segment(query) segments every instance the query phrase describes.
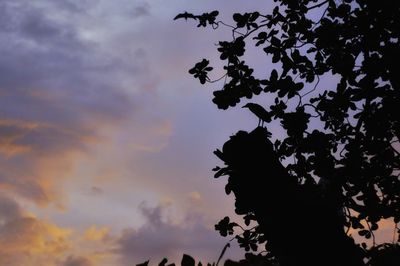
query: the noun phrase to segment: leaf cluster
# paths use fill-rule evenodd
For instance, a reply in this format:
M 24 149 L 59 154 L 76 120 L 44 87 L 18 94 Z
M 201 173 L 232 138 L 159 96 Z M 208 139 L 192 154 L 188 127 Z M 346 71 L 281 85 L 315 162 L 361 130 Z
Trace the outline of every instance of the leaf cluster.
M 397 108 L 400 104 L 400 94 L 398 69 L 399 47 L 400 4 L 396 1 L 341 1 L 295 1 L 281 0 L 270 14 L 252 13 L 235 13 L 233 17 L 232 40 L 219 42 L 220 59 L 226 61 L 226 81 L 220 90 L 215 90 L 213 102 L 222 110 L 235 106 L 244 98 L 250 98 L 263 92 L 276 99 L 267 107 L 288 134 L 275 143 L 279 158 L 286 160 L 293 158 L 293 162 L 287 166 L 300 183 L 314 183 L 319 180 L 340 195 L 342 204 L 348 214 L 346 226 L 360 230 L 359 234 L 367 238 L 371 237 L 381 219 L 394 218 L 396 223 L 400 221 L 399 137 L 400 133 L 400 116 Z M 272 58 L 272 63 L 281 63 L 281 70 L 272 69 L 268 79 L 256 77 L 252 68 L 242 58 L 248 45 L 252 42 Z M 339 82 L 326 88 L 318 88 L 320 78 L 329 75 L 339 77 Z M 316 130 L 308 131 L 310 123 L 320 125 Z M 316 19 L 309 14 L 317 11 L 320 17 Z M 370 226 L 365 228 L 367 222 Z
M 256 215 L 256 222 L 260 221 L 254 205 L 256 195 L 269 193 L 275 197 L 280 198 L 274 190 L 282 184 L 271 183 L 271 190 L 249 177 L 268 172 L 257 167 L 271 161 L 278 170 L 277 162 L 286 162 L 280 176 L 290 176 L 292 181 L 284 181 L 286 189 L 279 191 L 286 196 L 289 192 L 300 193 L 303 200 L 328 202 L 332 209 L 343 213 L 342 227 L 355 230 L 361 237 L 375 241 L 374 232 L 379 231 L 378 222 L 384 219 L 393 219 L 395 224 L 400 223 L 400 113 L 397 109 L 400 105 L 400 62 L 400 2 L 392 0 L 373 1 L 349 0 L 339 1 L 293 0 L 279 0 L 271 12 L 264 14 L 257 12 L 232 14 L 232 25 L 218 21 L 216 11 L 212 20 L 205 20 L 209 13 L 194 17 L 203 18 L 201 26 L 210 26 L 216 30 L 221 24 L 227 26 L 232 32 L 232 39 L 220 41 L 217 49 L 220 54 L 220 59 L 226 63 L 223 84 L 213 92 L 213 101 L 220 110 L 234 107 L 242 101 L 263 93 L 272 99 L 265 107 L 272 117 L 271 123 L 279 124 L 286 134 L 274 137 L 275 141 L 264 148 L 275 152 L 258 158 L 249 154 L 257 154 L 262 139 L 252 146 L 251 141 L 244 141 L 247 132 L 236 133 L 237 147 L 232 147 L 232 139 L 225 144 L 222 151 L 214 152 L 226 165 L 215 169 L 215 177 L 229 176 L 225 190 L 227 194 L 234 192 L 236 199 L 236 213 L 247 216 Z M 261 50 L 274 66 L 264 77 L 255 75 L 251 64 L 244 59 L 248 47 Z M 242 246 L 249 250 L 257 241 L 257 235 L 245 230 L 237 239 Z M 217 228 L 223 235 L 230 235 L 237 226 L 224 220 Z M 210 81 L 203 65 L 203 71 L 190 71 L 203 84 Z M 319 84 L 322 79 L 337 80 L 338 82 Z M 260 239 L 272 237 L 260 234 Z M 270 141 L 266 136 L 264 142 Z

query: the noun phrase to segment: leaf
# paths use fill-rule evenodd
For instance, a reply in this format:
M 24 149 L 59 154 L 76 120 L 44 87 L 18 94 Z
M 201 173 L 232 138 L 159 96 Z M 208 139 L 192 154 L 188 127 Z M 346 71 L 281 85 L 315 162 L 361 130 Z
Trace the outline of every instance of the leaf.
M 254 12 L 250 14 L 250 16 L 249 20 L 251 21 L 255 21 L 260 15 L 260 13 L 258 12 Z
M 158 266 L 165 266 L 168 261 L 167 257 L 166 259 L 165 257 L 159 264 Z
M 227 168 L 221 168 L 221 169 L 217 171 L 214 175 L 214 178 L 217 178 L 221 176 L 226 175 L 227 171 Z
M 217 166 L 213 168 L 212 171 L 217 171 L 222 168 L 219 167 Z
M 229 184 L 229 183 L 225 185 L 225 192 L 228 196 L 232 191 L 231 186 Z
M 270 80 L 270 82 L 274 83 L 275 82 L 276 82 L 278 78 L 278 74 L 276 70 L 274 68 L 271 73 Z
M 281 43 L 279 39 L 274 36 L 272 36 L 270 41 L 272 45 L 276 47 L 280 47 Z
M 224 161 L 224 156 L 222 152 L 223 151 L 221 151 L 218 149 L 214 151 L 214 153 L 220 160 Z
M 229 234 L 230 235 L 232 235 L 234 231 L 233 227 L 238 226 L 236 223 L 231 223 L 229 218 L 230 217 L 226 216 L 215 225 L 215 230 L 219 231 L 220 235 L 225 237 Z
M 372 223 L 371 227 L 371 231 L 372 230 L 374 231 L 378 229 L 378 224 L 374 223 Z
M 280 59 L 281 57 L 280 56 L 280 52 L 278 51 L 276 52 L 274 52 L 273 55 L 272 61 L 273 63 L 277 63 Z
M 219 15 L 219 11 L 215 10 L 211 12 L 210 15 L 211 16 L 215 17 Z
M 195 260 L 190 256 L 186 254 L 184 254 L 181 261 L 181 266 L 195 266 Z

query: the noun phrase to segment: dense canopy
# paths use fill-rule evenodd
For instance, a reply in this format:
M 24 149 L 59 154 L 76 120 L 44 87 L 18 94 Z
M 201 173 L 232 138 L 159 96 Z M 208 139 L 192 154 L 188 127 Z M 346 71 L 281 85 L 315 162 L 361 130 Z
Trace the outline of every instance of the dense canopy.
M 228 175 L 227 193 L 234 192 L 236 199 L 236 212 L 244 217 L 245 224 L 255 221 L 257 225 L 250 228 L 243 228 L 226 217 L 215 227 L 222 235 L 235 234 L 240 245 L 248 251 L 259 251 L 259 244 L 266 244 L 267 258 L 276 257 L 282 265 L 320 265 L 327 256 L 332 259 L 322 265 L 364 265 L 365 261 L 374 265 L 390 265 L 377 262 L 383 254 L 393 262 L 399 253 L 398 241 L 400 214 L 400 142 L 400 77 L 399 73 L 400 43 L 400 2 L 392 0 L 375 1 L 347 0 L 342 1 L 280 0 L 271 12 L 234 13 L 232 23 L 218 20 L 219 11 L 196 15 L 184 13 L 175 17 L 196 20 L 199 27 L 225 28 L 232 31 L 232 39 L 220 41 L 217 48 L 224 65 L 225 74 L 216 82 L 208 77 L 213 69 L 205 58 L 188 71 L 202 83 L 212 82 L 215 87 L 213 102 L 221 109 L 231 108 L 264 92 L 270 101 L 259 102 L 268 112 L 271 125 L 279 125 L 285 134 L 270 134 L 267 129 L 260 127 L 251 132 L 239 131 L 215 154 L 226 164 L 215 168 L 215 177 Z M 246 51 L 257 48 L 265 53 L 265 62 L 270 59 L 267 76 L 256 75 L 251 63 L 246 61 Z M 394 239 L 392 244 L 376 245 L 375 234 L 379 229 L 379 221 L 394 221 Z M 365 239 L 372 239 L 371 244 L 355 245 L 349 234 L 357 234 Z M 327 78 L 336 81 L 335 85 L 319 81 Z M 320 247 L 331 243 L 335 248 Z

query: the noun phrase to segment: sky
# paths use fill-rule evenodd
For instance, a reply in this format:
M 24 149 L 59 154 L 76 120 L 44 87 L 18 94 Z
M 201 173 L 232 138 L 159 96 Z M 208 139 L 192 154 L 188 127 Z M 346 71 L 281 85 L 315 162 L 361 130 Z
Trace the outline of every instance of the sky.
M 213 227 L 220 218 L 233 213 L 233 199 L 224 194 L 224 180 L 213 180 L 211 169 L 220 162 L 211 153 L 240 128 L 252 129 L 258 121 L 242 110 L 220 111 L 211 103 L 213 86 L 202 86 L 188 74 L 187 70 L 203 58 L 209 58 L 213 63 L 219 64 L 214 43 L 229 36 L 229 30 L 214 31 L 196 28 L 196 22 L 172 21 L 176 14 L 185 11 L 199 13 L 220 9 L 222 17 L 228 17 L 234 11 L 251 11 L 271 8 L 263 0 L 244 4 L 240 1 L 208 1 L 64 0 L 0 0 L 0 245 L 0 265 L 17 266 L 29 265 L 52 266 L 133 265 L 148 259 L 155 264 L 165 256 L 177 262 L 184 252 L 204 261 L 215 261 L 228 240 L 219 236 Z M 232 258 L 240 258 L 242 252 L 233 246 L 226 254 Z
M 214 231 L 214 224 L 225 216 L 233 214 L 233 198 L 224 194 L 224 180 L 214 180 L 211 169 L 220 163 L 211 153 L 239 129 L 251 130 L 257 125 L 257 119 L 240 107 L 221 112 L 211 101 L 213 89 L 220 88 L 221 84 L 202 86 L 188 74 L 187 70 L 203 58 L 208 58 L 214 66 L 220 65 L 215 45 L 218 41 L 231 38 L 228 29 L 211 30 L 197 27 L 195 21 L 173 20 L 176 14 L 186 11 L 197 13 L 220 10 L 221 18 L 228 20 L 233 12 L 257 10 L 263 12 L 271 11 L 271 2 L 259 0 L 250 1 L 230 0 L 201 0 L 196 1 L 168 0 L 139 1 L 135 0 L 0 0 L 0 265 L 17 266 L 121 266 L 132 265 L 149 259 L 156 265 L 164 256 L 177 263 L 184 252 L 204 261 L 216 261 L 227 240 Z M 272 68 L 268 60 L 260 60 L 256 53 L 250 52 L 248 56 L 256 64 L 258 73 L 265 73 Z M 234 246 L 226 251 L 226 256 L 235 259 L 241 258 L 243 252 Z

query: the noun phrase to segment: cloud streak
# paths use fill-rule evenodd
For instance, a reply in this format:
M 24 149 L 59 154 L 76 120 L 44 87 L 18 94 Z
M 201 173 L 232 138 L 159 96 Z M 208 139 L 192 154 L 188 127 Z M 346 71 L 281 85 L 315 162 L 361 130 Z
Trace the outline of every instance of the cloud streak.
M 148 222 L 145 225 L 137 229 L 125 229 L 117 241 L 120 247 L 116 250 L 122 257 L 122 261 L 123 265 L 130 265 L 133 263 L 140 263 L 151 258 L 151 263 L 155 264 L 159 262 L 165 257 L 172 261 L 178 263 L 184 253 L 193 255 L 199 260 L 206 262 L 212 258 L 217 259 L 221 250 L 225 244 L 226 240 L 221 237 L 211 228 L 207 226 L 202 214 L 195 212 L 189 212 L 179 221 L 174 221 L 173 217 L 167 215 L 168 205 L 160 204 L 154 207 L 150 207 L 145 204 L 140 205 L 140 210 Z M 237 255 L 242 253 L 236 249 Z

